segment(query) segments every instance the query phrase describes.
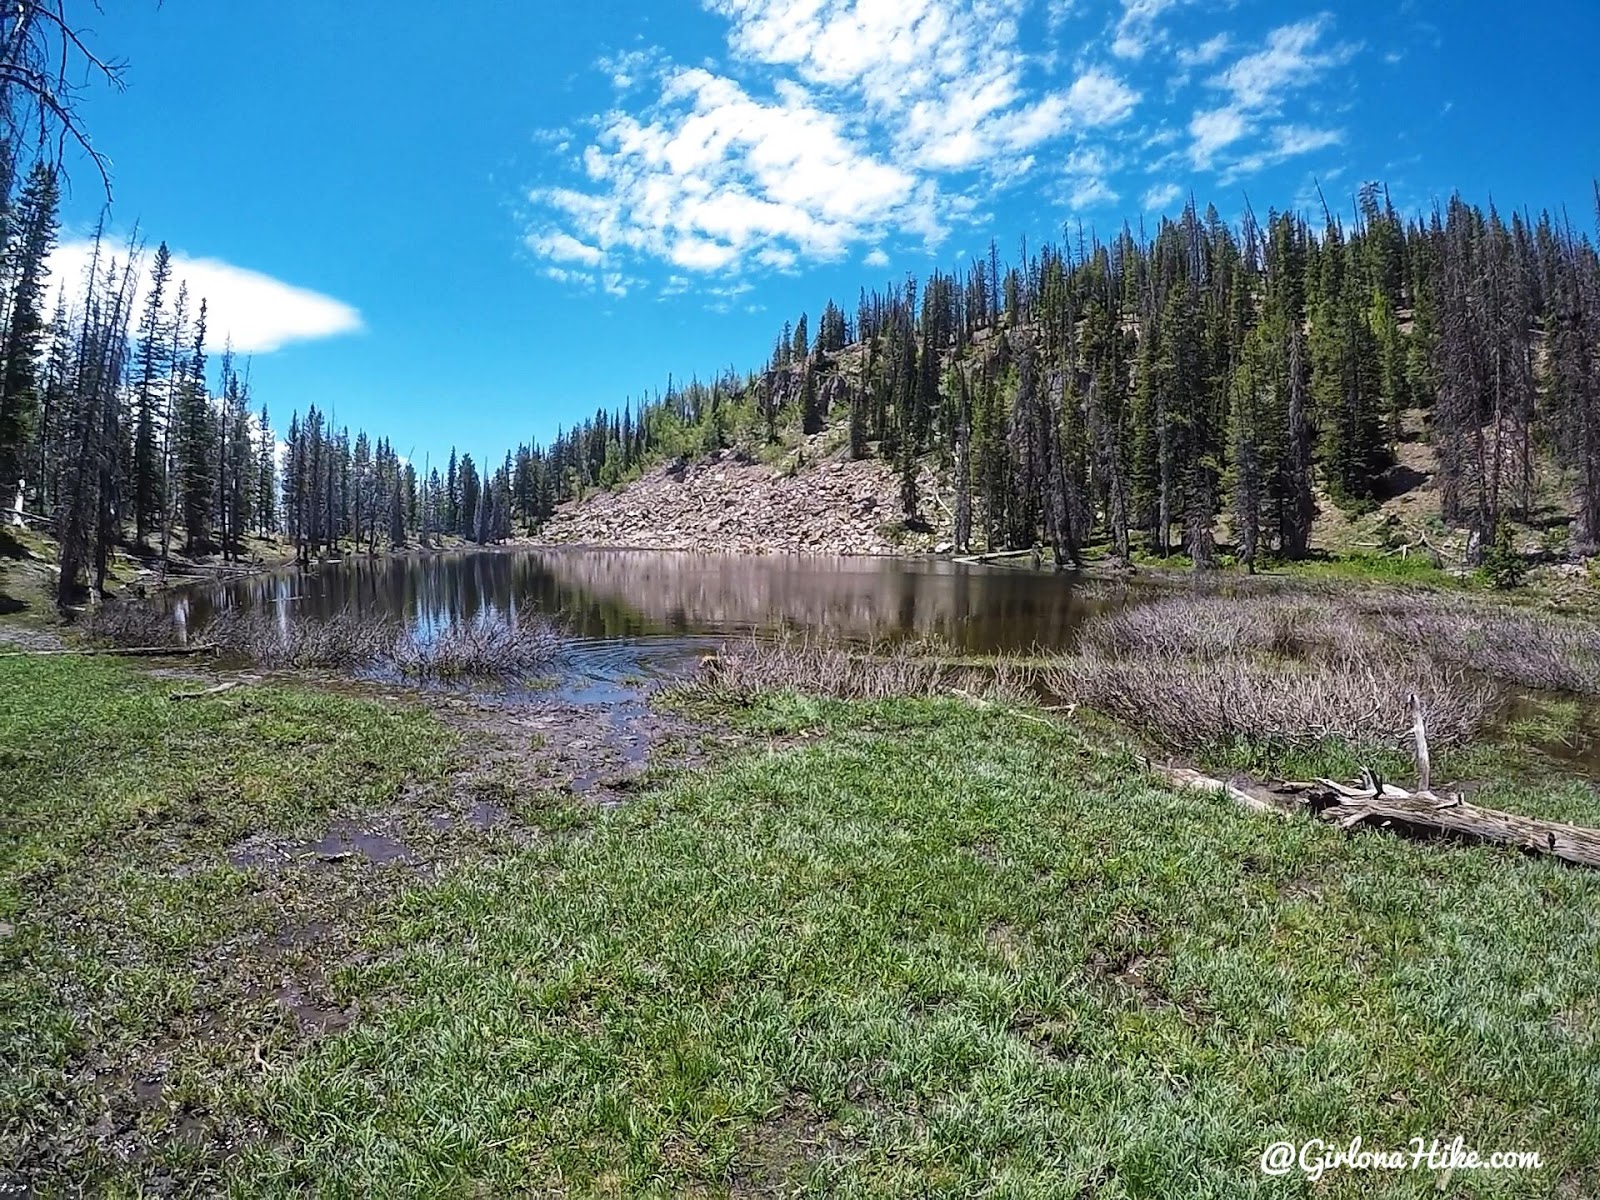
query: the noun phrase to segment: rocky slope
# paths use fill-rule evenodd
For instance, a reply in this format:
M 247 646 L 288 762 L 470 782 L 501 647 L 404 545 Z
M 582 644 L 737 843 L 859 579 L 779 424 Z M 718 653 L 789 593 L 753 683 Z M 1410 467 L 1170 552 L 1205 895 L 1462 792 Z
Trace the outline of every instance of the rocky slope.
M 539 533 L 538 541 L 596 546 L 735 551 L 749 553 L 898 554 L 948 549 L 953 521 L 947 500 L 938 497 L 933 472 L 924 466 L 921 481 L 923 527 L 908 529 L 901 508 L 898 479 L 891 466 L 877 459 L 851 460 L 842 450 L 829 448 L 830 434 L 824 433 L 800 446 L 784 466 L 772 467 L 737 451 L 723 451 L 695 464 L 681 461 L 656 468 L 637 481 L 613 492 L 602 491 L 563 506 Z

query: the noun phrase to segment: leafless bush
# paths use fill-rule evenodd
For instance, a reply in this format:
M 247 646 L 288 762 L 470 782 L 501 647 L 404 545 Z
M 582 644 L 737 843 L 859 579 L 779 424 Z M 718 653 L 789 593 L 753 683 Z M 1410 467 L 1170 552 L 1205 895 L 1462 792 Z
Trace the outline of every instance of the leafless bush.
M 872 700 L 956 694 L 1006 701 L 1020 701 L 1029 695 L 1026 670 L 1005 658 L 977 666 L 950 662 L 951 652 L 920 644 L 857 648 L 802 639 L 771 641 L 753 640 L 723 647 L 717 654 L 705 657 L 695 677 L 674 689 L 680 693 L 746 699 L 765 693 L 789 691 L 834 698 Z
M 172 615 L 150 603 L 109 601 L 100 605 L 84 618 L 81 627 L 87 639 L 100 644 L 121 647 L 178 647 L 182 641 L 182 634 Z
M 561 641 L 554 627 L 538 620 L 515 623 L 480 615 L 477 619 L 450 625 L 427 637 L 414 630 L 403 631 L 392 644 L 391 663 L 402 676 L 432 680 L 454 680 L 490 677 L 523 677 L 549 666 L 560 653 Z
M 559 651 L 560 639 L 552 626 L 542 621 L 524 621 L 518 624 L 486 616 L 445 626 L 427 635 L 393 620 L 343 613 L 324 619 L 253 609 L 226 611 L 205 624 L 197 637 L 215 643 L 224 654 L 270 668 L 359 670 L 369 668 L 389 668 L 404 677 L 434 681 L 523 676 L 550 663 Z
M 357 669 L 370 666 L 384 658 L 401 635 L 400 627 L 393 621 L 360 617 L 346 612 L 324 619 L 301 618 L 287 613 L 252 609 L 223 611 L 202 627 L 197 639 L 215 643 L 221 652 L 269 668 L 300 669 Z
M 1382 638 L 1354 610 L 1321 597 L 1184 595 L 1169 597 L 1095 618 L 1084 629 L 1081 644 L 1085 652 L 1113 658 L 1148 655 L 1192 657 L 1205 660 L 1227 659 L 1251 652 L 1297 658 L 1350 656 L 1366 653 Z
M 1600 695 L 1600 629 L 1586 623 L 1548 615 L 1460 604 L 1423 604 L 1396 602 L 1373 614 L 1376 625 L 1391 638 L 1450 663 L 1476 670 L 1494 679 L 1534 688 Z
M 1372 743 L 1398 744 L 1409 732 L 1408 696 L 1414 691 L 1422 698 L 1430 740 L 1442 746 L 1462 742 L 1487 723 L 1493 713 L 1493 696 L 1487 685 L 1472 682 L 1462 670 L 1440 667 L 1426 660 L 1346 655 L 1301 662 L 1277 661 L 1255 656 L 1195 658 L 1163 652 L 1119 659 L 1092 652 L 1060 659 L 1047 670 L 1046 683 L 1056 695 L 1104 713 L 1176 750 L 1192 750 L 1239 738 L 1271 740 L 1285 745 L 1310 745 L 1329 738 Z

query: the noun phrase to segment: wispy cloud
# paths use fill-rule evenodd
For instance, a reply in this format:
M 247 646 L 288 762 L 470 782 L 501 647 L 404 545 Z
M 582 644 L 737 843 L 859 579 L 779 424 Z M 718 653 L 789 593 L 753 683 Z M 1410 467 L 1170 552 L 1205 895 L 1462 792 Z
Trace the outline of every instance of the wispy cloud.
M 728 69 L 607 58 L 601 69 L 649 98 L 642 106 L 620 106 L 602 118 L 581 157 L 583 180 L 534 190 L 526 247 L 550 269 L 626 291 L 645 262 L 670 263 L 684 273 L 723 274 L 839 258 L 853 246 L 910 238 L 936 246 L 987 199 L 1033 174 L 1045 146 L 1078 146 L 1129 120 L 1141 94 L 1108 65 L 1087 61 L 1060 80 L 1022 48 L 1018 27 L 1029 0 L 705 0 L 704 7 L 727 20 Z M 655 71 L 648 88 L 638 82 L 639 70 Z
M 1353 43 L 1327 44 L 1332 19 L 1327 13 L 1271 30 L 1261 48 L 1244 54 L 1206 81 L 1208 89 L 1223 96 L 1221 103 L 1194 111 L 1187 127 L 1191 138 L 1188 153 L 1191 165 L 1198 170 L 1219 169 L 1224 182 L 1258 171 L 1267 165 L 1340 142 L 1343 132 L 1278 122 L 1288 97 L 1322 79 L 1330 69 L 1346 64 L 1360 48 Z
M 1232 45 L 1232 36 L 1225 31 L 1215 35 L 1196 45 L 1180 48 L 1175 56 L 1180 66 L 1187 67 L 1207 66 L 1217 61 L 1226 54 Z
M 1071 210 L 1106 209 L 1131 192 L 1151 211 L 1171 205 L 1186 172 L 1204 172 L 1221 184 L 1339 144 L 1346 134 L 1319 115 L 1312 91 L 1361 48 L 1336 39 L 1330 13 L 1313 14 L 1252 35 L 1217 20 L 1235 10 L 1227 0 L 899 0 L 698 0 L 703 9 L 724 22 L 721 57 L 681 63 L 648 46 L 605 57 L 595 65 L 614 87 L 614 105 L 584 132 L 565 131 L 544 143 L 558 164 L 549 182 L 530 192 L 524 245 L 548 277 L 620 295 L 666 274 L 705 295 L 715 282 L 859 255 L 870 265 L 900 246 L 940 247 L 953 232 L 990 220 L 1011 195 L 1031 191 Z
M 1183 0 L 1122 0 L 1122 11 L 1114 29 L 1111 42 L 1112 53 L 1121 58 L 1137 60 L 1143 58 L 1151 49 L 1165 44 L 1166 36 L 1159 26 L 1159 21 L 1168 11 L 1177 7 Z
M 361 314 L 353 307 L 332 297 L 219 259 L 173 252 L 168 304 L 175 298 L 180 284 L 187 284 L 191 318 L 196 316 L 202 299 L 208 304 L 208 344 L 216 349 L 230 343 L 237 354 L 267 354 L 296 343 L 321 340 L 363 330 Z M 79 295 L 95 248 L 91 240 L 71 239 L 58 246 L 50 261 L 52 287 L 64 289 L 69 299 Z M 135 315 L 142 308 L 149 290 L 148 270 L 153 248 L 143 254 L 142 268 L 146 276 L 136 296 Z M 101 254 L 113 253 L 125 263 L 125 252 L 108 239 Z
M 1277 28 L 1270 33 L 1263 48 L 1240 58 L 1211 82 L 1231 93 L 1234 104 L 1262 111 L 1274 107 L 1284 91 L 1304 87 L 1314 82 L 1329 68 L 1346 62 L 1356 48 L 1345 44 L 1323 49 L 1322 41 L 1333 19 L 1325 13 L 1312 18 Z
M 1182 189 L 1176 183 L 1164 183 L 1152 187 L 1145 192 L 1142 201 L 1143 208 L 1147 211 L 1159 211 L 1167 209 L 1175 203 L 1182 194 Z

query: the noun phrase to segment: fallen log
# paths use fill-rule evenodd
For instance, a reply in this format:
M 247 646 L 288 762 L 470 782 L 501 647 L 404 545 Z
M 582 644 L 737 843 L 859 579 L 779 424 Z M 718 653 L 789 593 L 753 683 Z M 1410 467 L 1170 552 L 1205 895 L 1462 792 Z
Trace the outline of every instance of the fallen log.
M 1402 832 L 1453 836 L 1486 843 L 1509 846 L 1582 866 L 1600 869 L 1600 830 L 1544 820 L 1472 805 L 1457 796 L 1442 800 L 1431 793 L 1393 794 L 1399 789 L 1386 789 L 1384 794 L 1361 798 L 1343 797 L 1316 810 L 1316 815 L 1346 831 L 1364 826 L 1393 827 Z
M 1146 768 L 1166 783 L 1176 788 L 1194 790 L 1225 796 L 1249 811 L 1284 816 L 1290 814 L 1299 806 L 1281 799 L 1267 789 L 1239 781 L 1228 781 L 1208 776 L 1192 768 L 1157 764 L 1147 759 L 1142 759 Z
M 243 686 L 242 681 L 233 680 L 223 682 L 209 688 L 194 691 L 174 692 L 169 694 L 168 699 L 175 702 L 206 698 L 227 692 Z
M 1371 769 L 1365 769 L 1360 787 L 1352 787 L 1330 779 L 1279 784 L 1274 789 L 1246 781 L 1217 779 L 1190 768 L 1142 761 L 1155 775 L 1174 786 L 1224 795 L 1249 811 L 1288 814 L 1304 810 L 1346 832 L 1369 825 L 1421 836 L 1447 836 L 1513 848 L 1600 870 L 1600 829 L 1577 826 L 1467 804 L 1459 792 L 1442 798 L 1430 790 L 1431 763 L 1423 709 L 1418 695 L 1409 696 L 1414 754 L 1421 786 L 1413 793 L 1386 782 Z
M 967 564 L 987 564 L 1009 559 L 1028 557 L 1034 555 L 1035 549 L 1030 549 L 984 553 L 955 557 L 950 561 Z
M 1481 843 L 1505 846 L 1600 870 L 1600 829 L 1571 825 L 1473 805 L 1457 794 L 1442 798 L 1431 792 L 1409 792 L 1377 779 L 1360 789 L 1329 780 L 1280 784 L 1272 787 L 1244 780 L 1222 780 L 1187 767 L 1144 762 L 1151 773 L 1170 786 L 1224 796 L 1249 812 L 1287 816 L 1305 812 L 1346 832 L 1363 827 L 1383 828 L 1414 836 L 1448 836 Z
M 87 656 L 139 657 L 191 656 L 215 653 L 217 645 L 208 643 L 194 646 L 74 648 L 57 648 L 0 652 L 0 657 Z
M 1146 763 L 1153 774 L 1171 786 L 1222 795 L 1250 812 L 1288 816 L 1303 811 L 1346 832 L 1373 826 L 1412 836 L 1446 836 L 1487 844 L 1505 846 L 1600 870 L 1600 829 L 1572 825 L 1473 805 L 1457 795 L 1442 798 L 1431 792 L 1409 792 L 1378 780 L 1375 787 L 1353 788 L 1330 780 L 1282 784 L 1270 787 L 1249 781 L 1218 779 L 1186 767 Z

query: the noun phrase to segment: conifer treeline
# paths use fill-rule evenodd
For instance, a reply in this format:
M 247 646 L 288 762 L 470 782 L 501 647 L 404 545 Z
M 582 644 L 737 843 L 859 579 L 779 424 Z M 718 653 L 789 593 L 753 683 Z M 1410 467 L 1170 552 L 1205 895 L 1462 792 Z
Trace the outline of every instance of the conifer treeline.
M 597 414 L 545 445 L 525 443 L 492 465 L 452 451 L 442 471 L 312 409 L 290 421 L 281 473 L 266 410 L 252 411 L 249 381 L 224 354 L 215 390 L 208 384 L 205 305 L 174 280 L 165 246 L 156 251 L 144 289 L 129 253 L 98 249 L 77 301 L 55 303 L 46 265 L 55 239 L 56 176 L 39 166 L 5 203 L 0 274 L 0 494 L 51 520 L 62 542 L 64 597 L 85 576 L 98 586 L 116 544 L 240 554 L 245 532 L 284 532 L 306 557 L 344 545 L 370 551 L 450 535 L 488 544 L 538 526 L 565 499 L 625 481 L 661 459 L 817 432 L 834 423 L 853 457 L 879 456 L 899 471 L 905 520 L 922 520 L 921 467 L 931 461 L 952 492 L 958 550 L 1051 546 L 1064 564 L 1097 539 L 1123 557 L 1137 545 L 1215 562 L 1214 532 L 1225 514 L 1239 560 L 1306 554 L 1319 493 L 1345 504 L 1370 498 L 1416 417 L 1437 451 L 1443 515 L 1481 552 L 1503 518 L 1528 519 L 1534 504 L 1534 461 L 1543 452 L 1572 473 L 1575 544 L 1600 546 L 1600 263 L 1592 241 L 1555 216 L 1503 215 L 1455 200 L 1424 218 L 1403 223 L 1380 188 L 1362 190 L 1349 223 L 1274 213 L 1236 229 L 1192 205 L 1149 235 L 1039 247 L 1005 267 L 995 249 L 965 272 L 861 294 L 853 317 L 830 301 L 812 333 L 805 316 L 785 327 L 762 371 L 668 386 L 665 396 Z
M 1013 549 L 1048 543 L 1066 563 L 1096 538 L 1125 558 L 1135 538 L 1160 554 L 1183 550 L 1200 566 L 1215 562 L 1218 519 L 1226 512 L 1240 560 L 1306 554 L 1319 489 L 1341 504 L 1370 499 L 1416 412 L 1437 451 L 1444 520 L 1467 531 L 1474 558 L 1502 521 L 1532 515 L 1535 454 L 1542 449 L 1573 474 L 1576 545 L 1600 547 L 1600 267 L 1593 242 L 1562 218 L 1476 209 L 1457 197 L 1425 218 L 1404 222 L 1376 184 L 1360 191 L 1350 222 L 1277 213 L 1235 229 L 1193 205 L 1145 238 L 1126 229 L 1110 244 L 1045 245 L 1006 268 L 994 249 L 966 272 L 861 295 L 853 324 L 830 302 L 812 339 L 804 317 L 782 332 L 763 373 L 677 389 L 635 412 L 600 413 L 545 448 L 523 446 L 515 457 L 540 484 L 516 515 L 533 521 L 586 487 L 611 484 L 659 458 L 843 420 L 854 456 L 879 455 L 899 468 L 906 519 L 919 520 L 918 466 L 930 454 L 953 484 L 956 548 Z
M 276 527 L 277 488 L 272 435 L 265 410 L 252 414 L 248 379 L 237 370 L 231 353 L 222 355 L 215 394 L 208 383 L 205 302 L 191 298 L 183 281 L 175 281 L 166 244 L 155 250 L 147 272 L 137 246 L 114 248 L 97 235 L 83 280 L 50 280 L 50 256 L 56 245 L 59 184 L 54 166 L 37 164 L 14 195 L 0 157 L 0 393 L 0 508 L 50 523 L 60 542 L 60 600 L 69 603 L 84 583 L 103 590 L 113 550 L 122 545 L 167 560 L 178 532 L 185 551 L 239 556 L 244 535 Z

